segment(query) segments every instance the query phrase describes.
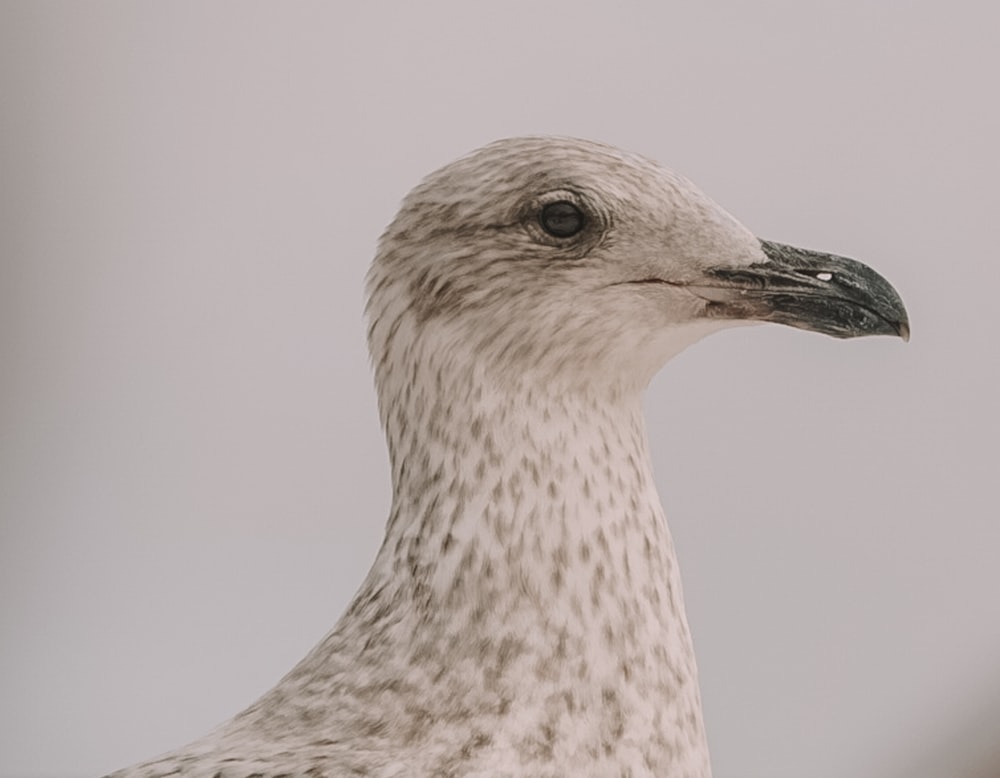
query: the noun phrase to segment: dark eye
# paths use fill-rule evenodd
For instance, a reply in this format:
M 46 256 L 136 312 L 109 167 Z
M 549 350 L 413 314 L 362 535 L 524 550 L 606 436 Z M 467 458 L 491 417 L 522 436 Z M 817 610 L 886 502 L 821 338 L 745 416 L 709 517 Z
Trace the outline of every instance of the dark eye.
M 570 237 L 577 234 L 584 228 L 585 222 L 584 214 L 574 203 L 563 200 L 547 203 L 541 210 L 539 217 L 540 226 L 550 235 L 560 238 Z

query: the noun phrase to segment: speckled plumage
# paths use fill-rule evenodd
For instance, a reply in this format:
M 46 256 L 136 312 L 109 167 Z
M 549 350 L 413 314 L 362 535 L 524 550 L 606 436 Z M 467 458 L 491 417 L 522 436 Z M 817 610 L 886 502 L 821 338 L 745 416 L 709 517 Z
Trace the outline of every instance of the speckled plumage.
M 768 262 L 758 240 L 683 179 L 640 157 L 587 141 L 525 137 L 495 143 L 432 174 L 410 194 L 383 237 L 369 276 L 369 340 L 392 467 L 393 501 L 383 546 L 352 604 L 331 632 L 279 684 L 241 714 L 190 746 L 114 774 L 114 778 L 277 778 L 281 776 L 588 776 L 702 778 L 711 775 L 694 661 L 672 541 L 654 486 L 640 406 L 640 393 L 666 359 L 705 334 L 734 322 L 692 289 L 719 262 L 736 269 Z M 587 216 L 585 230 L 569 239 L 554 238 L 539 225 L 538 207 L 553 200 L 574 201 Z

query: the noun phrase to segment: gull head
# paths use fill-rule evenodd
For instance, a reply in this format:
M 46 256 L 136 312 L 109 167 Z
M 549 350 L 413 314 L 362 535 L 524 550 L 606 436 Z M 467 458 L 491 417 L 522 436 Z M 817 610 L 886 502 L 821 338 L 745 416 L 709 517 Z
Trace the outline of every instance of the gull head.
M 883 334 L 909 337 L 907 314 L 898 294 L 886 280 L 859 261 L 761 240 L 684 178 L 643 157 L 594 142 L 559 137 L 527 137 L 497 141 L 432 173 L 406 197 L 398 214 L 384 234 L 368 278 L 369 341 L 380 390 L 390 375 L 408 375 L 405 365 L 434 364 L 439 376 L 473 373 L 493 384 L 527 380 L 564 391 L 596 387 L 640 391 L 668 358 L 707 334 L 740 323 L 772 321 L 843 338 Z

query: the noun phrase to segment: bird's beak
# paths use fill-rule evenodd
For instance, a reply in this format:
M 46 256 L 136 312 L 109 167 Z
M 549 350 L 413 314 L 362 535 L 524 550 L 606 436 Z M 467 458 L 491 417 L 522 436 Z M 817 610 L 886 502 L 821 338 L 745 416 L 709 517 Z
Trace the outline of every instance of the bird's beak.
M 708 301 L 707 314 L 722 318 L 776 322 L 841 338 L 848 338 L 871 335 L 894 335 L 908 341 L 910 332 L 907 313 L 899 295 L 888 281 L 869 267 L 855 260 L 761 240 L 761 247 L 769 261 L 737 267 L 714 267 L 707 270 L 706 284 L 696 283 L 687 286 L 690 291 Z

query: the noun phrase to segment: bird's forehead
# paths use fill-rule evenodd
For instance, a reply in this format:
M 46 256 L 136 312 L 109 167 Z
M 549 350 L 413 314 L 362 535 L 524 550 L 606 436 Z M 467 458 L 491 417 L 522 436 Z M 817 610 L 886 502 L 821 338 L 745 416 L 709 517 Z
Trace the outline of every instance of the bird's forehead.
M 465 202 L 483 207 L 491 204 L 501 208 L 519 200 L 559 188 L 582 189 L 611 202 L 628 202 L 634 205 L 644 202 L 663 204 L 664 200 L 679 200 L 696 191 L 686 180 L 648 159 L 603 144 L 570 138 L 525 137 L 497 141 L 465 156 L 431 174 L 412 194 L 414 201 L 437 204 Z

